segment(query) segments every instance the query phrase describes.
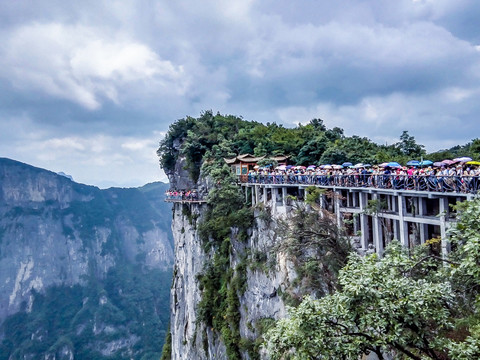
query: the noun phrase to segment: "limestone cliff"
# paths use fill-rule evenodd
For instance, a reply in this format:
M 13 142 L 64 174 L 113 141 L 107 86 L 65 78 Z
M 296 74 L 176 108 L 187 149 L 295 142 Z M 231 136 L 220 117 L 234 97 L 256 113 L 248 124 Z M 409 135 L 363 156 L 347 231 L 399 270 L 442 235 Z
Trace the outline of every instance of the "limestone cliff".
M 241 281 L 240 290 L 233 291 L 235 299 L 227 306 L 225 317 L 230 316 L 233 311 L 235 320 L 228 325 L 234 334 L 238 330 L 237 344 L 226 344 L 226 337 L 230 336 L 207 321 L 200 314 L 205 311 L 202 298 L 207 292 L 201 285 L 206 273 L 218 263 L 218 248 L 208 248 L 199 230 L 209 208 L 216 205 L 175 203 L 173 210 L 172 228 L 175 246 L 174 278 L 171 293 L 171 312 L 172 360 L 213 359 L 261 359 L 260 341 L 259 337 L 267 325 L 273 320 L 285 315 L 285 301 L 289 298 L 287 294 L 297 276 L 292 263 L 288 261 L 285 254 L 272 252 L 279 237 L 275 228 L 276 220 L 282 218 L 286 210 L 277 207 L 274 213 L 269 207 L 258 207 L 254 212 L 254 223 L 248 230 L 246 237 L 240 237 L 235 226 L 231 230 L 230 235 L 227 272 L 231 271 L 233 280 L 224 284 L 227 289 L 234 286 L 236 275 Z M 207 191 L 213 189 L 202 175 L 197 186 Z M 170 181 L 178 185 L 178 173 L 172 173 Z M 216 288 L 219 294 L 227 290 L 224 288 Z M 183 167 L 177 163 L 176 169 Z
M 126 314 L 134 293 L 139 291 L 124 281 L 134 281 L 135 277 L 146 280 L 156 276 L 155 271 L 170 273 L 173 261 L 173 243 L 169 233 L 170 219 L 169 206 L 160 199 L 158 193 L 164 194 L 166 184 L 151 184 L 139 189 L 110 189 L 104 190 L 76 183 L 64 176 L 8 159 L 0 159 L 0 324 L 7 319 L 2 329 L 2 336 L 8 338 L 12 325 L 25 326 L 27 320 L 44 318 L 39 309 L 51 311 L 40 302 L 53 301 L 63 292 L 65 305 L 71 299 L 71 319 L 62 319 L 69 330 L 76 324 L 77 328 L 72 334 L 85 336 L 91 330 L 91 342 L 77 338 L 47 339 L 47 324 L 41 324 L 31 329 L 24 328 L 25 336 L 43 337 L 44 346 L 50 341 L 57 344 L 50 349 L 38 350 L 47 357 L 57 352 L 64 354 L 59 358 L 81 358 L 80 349 L 86 346 L 92 350 L 91 354 L 99 354 L 106 357 L 114 355 L 121 359 L 142 354 L 132 348 L 139 343 L 139 333 L 127 329 L 120 319 L 125 316 L 124 324 L 129 324 L 134 316 Z M 161 312 L 158 301 L 151 301 L 152 311 Z M 111 339 L 99 341 L 94 336 L 102 334 Z M 12 349 L 2 348 L 0 352 L 15 351 L 12 344 Z M 23 339 L 17 339 L 17 347 L 22 347 Z M 17 354 L 27 356 L 29 349 Z M 133 293 L 119 293 L 129 288 Z

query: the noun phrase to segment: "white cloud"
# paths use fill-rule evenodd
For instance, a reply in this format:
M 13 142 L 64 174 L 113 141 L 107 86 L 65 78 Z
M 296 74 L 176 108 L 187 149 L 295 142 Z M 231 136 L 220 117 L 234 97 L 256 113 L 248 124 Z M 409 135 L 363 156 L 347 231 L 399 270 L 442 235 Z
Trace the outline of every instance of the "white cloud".
M 164 90 L 173 91 L 180 95 L 184 93 L 186 85 L 182 67 L 161 59 L 147 46 L 118 35 L 112 36 L 102 32 L 102 28 L 96 28 L 78 25 L 65 25 L 58 23 L 36 23 L 15 28 L 9 34 L 2 54 L 0 76 L 6 78 L 23 91 L 35 90 L 46 93 L 54 97 L 70 100 L 92 110 L 100 108 L 104 97 L 118 103 L 118 92 L 123 86 L 139 81 L 161 84 Z

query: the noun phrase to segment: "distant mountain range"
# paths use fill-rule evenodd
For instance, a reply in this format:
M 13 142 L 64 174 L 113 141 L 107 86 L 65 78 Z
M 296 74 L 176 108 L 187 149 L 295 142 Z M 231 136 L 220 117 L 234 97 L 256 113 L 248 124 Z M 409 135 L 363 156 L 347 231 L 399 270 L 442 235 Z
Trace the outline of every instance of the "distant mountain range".
M 151 183 L 139 188 L 111 188 L 105 190 L 77 183 L 64 174 L 58 174 L 6 158 L 0 159 L 0 359 L 142 359 L 159 358 L 169 318 L 169 292 L 173 259 L 173 241 L 171 233 L 171 207 L 162 200 L 169 184 Z

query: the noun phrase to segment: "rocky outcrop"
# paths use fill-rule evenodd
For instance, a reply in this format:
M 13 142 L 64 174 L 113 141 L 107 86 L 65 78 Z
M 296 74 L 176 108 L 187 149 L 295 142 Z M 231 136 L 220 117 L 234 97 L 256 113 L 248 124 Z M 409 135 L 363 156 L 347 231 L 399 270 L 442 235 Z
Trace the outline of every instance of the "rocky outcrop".
M 198 306 L 202 298 L 202 290 L 199 286 L 199 278 L 213 261 L 215 250 L 205 250 L 198 232 L 198 224 L 203 220 L 208 204 L 182 204 L 178 203 L 174 205 L 172 226 L 175 248 L 174 278 L 171 293 L 171 316 L 172 360 L 217 359 L 229 359 L 221 333 L 198 320 Z M 231 235 L 230 268 L 234 271 L 241 263 L 246 264 L 246 282 L 245 291 L 238 292 L 240 321 L 236 324 L 245 345 L 240 350 L 242 358 L 249 360 L 254 352 L 258 354 L 259 350 L 255 345 L 255 341 L 262 332 L 262 328 L 266 322 L 285 316 L 285 302 L 281 292 L 290 287 L 296 275 L 293 265 L 284 254 L 271 252 L 278 240 L 275 228 L 275 218 L 283 216 L 286 211 L 273 213 L 268 208 L 270 219 L 264 220 L 260 215 L 265 209 L 256 210 L 255 222 L 246 241 L 238 241 L 234 228 Z M 203 184 L 195 186 L 206 188 L 207 181 L 201 177 Z M 172 179 L 172 183 L 180 183 Z

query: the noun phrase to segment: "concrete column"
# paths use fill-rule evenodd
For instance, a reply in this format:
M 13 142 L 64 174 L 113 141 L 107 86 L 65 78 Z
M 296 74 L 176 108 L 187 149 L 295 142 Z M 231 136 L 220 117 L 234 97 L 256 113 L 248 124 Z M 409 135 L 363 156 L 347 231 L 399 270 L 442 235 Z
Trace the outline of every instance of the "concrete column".
M 259 194 L 260 186 L 258 185 L 253 186 L 255 187 L 255 204 L 258 204 L 259 202 Z
M 399 226 L 399 240 L 403 246 L 407 247 L 407 249 L 409 245 L 408 232 L 408 224 L 405 220 L 404 222 L 404 217 L 406 214 L 406 206 L 405 199 L 403 195 L 398 195 L 397 198 L 398 198 L 398 202 Z
M 342 227 L 342 216 L 340 212 L 340 202 L 341 192 L 334 191 L 334 209 L 336 216 L 337 221 L 337 225 L 338 227 Z
M 274 211 L 276 211 L 277 205 L 278 189 L 279 188 L 272 188 L 272 201 L 273 205 L 272 206 Z
M 251 191 L 251 199 L 252 205 L 253 207 L 256 203 L 255 194 L 255 185 L 254 185 L 250 187 Z
M 352 205 L 354 208 L 358 208 L 359 206 L 358 201 L 358 197 L 356 196 L 360 194 L 356 192 L 352 192 Z
M 420 243 L 423 244 L 426 242 L 428 234 L 428 225 L 426 224 L 418 224 L 419 227 Z M 418 198 L 418 213 L 420 217 L 422 217 L 427 214 L 426 213 L 426 199 L 422 197 Z
M 286 187 L 282 187 L 282 205 L 285 206 L 286 206 L 287 196 L 287 189 Z
M 394 220 L 393 223 L 393 238 L 397 240 L 399 240 L 400 229 L 399 228 L 399 221 Z
M 373 219 L 372 217 L 373 235 L 373 241 L 376 251 L 377 254 L 381 257 L 383 256 L 384 248 L 383 246 L 382 231 L 380 220 L 378 216 L 378 214 L 374 214 Z M 378 200 L 378 196 L 375 192 L 372 196 L 373 200 Z
M 263 187 L 263 201 L 266 206 L 267 203 L 267 197 L 268 189 L 265 187 Z
M 439 198 L 439 207 L 440 215 L 439 213 L 440 223 L 441 241 L 442 251 L 442 255 L 445 259 L 447 257 L 449 252 L 450 252 L 450 243 L 448 240 L 446 232 L 447 228 L 447 226 L 446 219 L 447 219 L 449 215 L 448 213 L 449 209 L 448 204 L 448 199 L 445 197 L 441 197 L 443 198 Z
M 369 234 L 368 219 L 367 215 L 364 212 L 366 208 L 367 204 L 367 194 L 363 192 L 360 192 L 359 195 L 360 209 L 361 211 L 359 215 L 360 219 L 361 242 L 362 251 L 363 250 L 367 250 L 368 246 L 368 238 Z

